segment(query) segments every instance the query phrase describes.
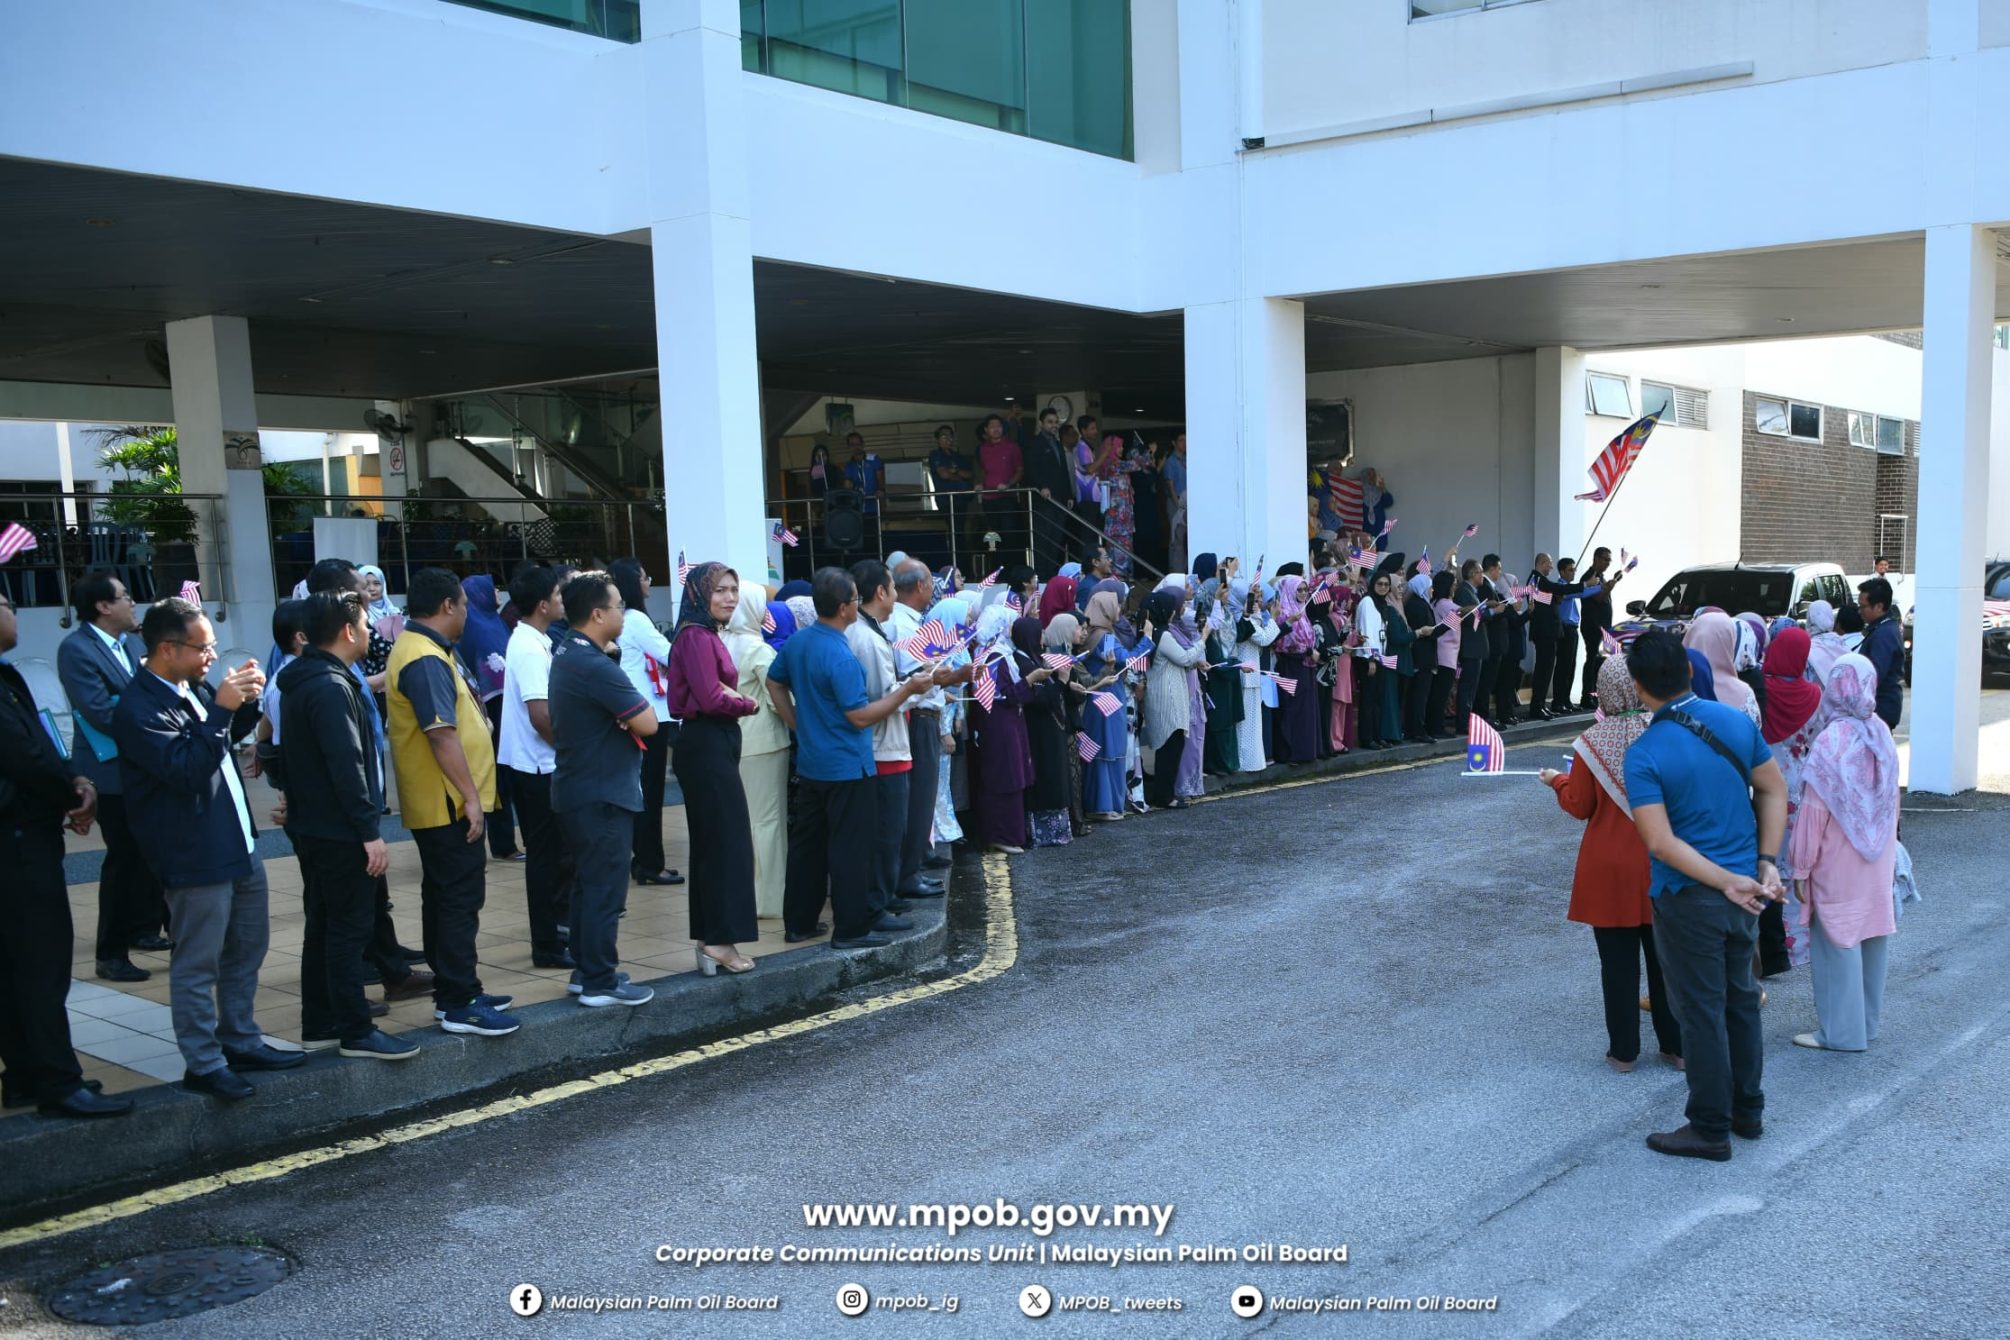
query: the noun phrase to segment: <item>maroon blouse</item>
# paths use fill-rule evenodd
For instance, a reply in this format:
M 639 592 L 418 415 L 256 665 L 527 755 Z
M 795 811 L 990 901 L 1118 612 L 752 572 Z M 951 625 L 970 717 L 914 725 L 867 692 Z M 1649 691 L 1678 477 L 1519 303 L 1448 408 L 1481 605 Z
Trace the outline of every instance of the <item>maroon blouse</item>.
M 758 712 L 758 703 L 722 691 L 737 688 L 738 672 L 716 631 L 690 624 L 679 632 L 672 644 L 668 670 L 667 706 L 672 716 L 681 719 L 703 716 L 735 720 Z

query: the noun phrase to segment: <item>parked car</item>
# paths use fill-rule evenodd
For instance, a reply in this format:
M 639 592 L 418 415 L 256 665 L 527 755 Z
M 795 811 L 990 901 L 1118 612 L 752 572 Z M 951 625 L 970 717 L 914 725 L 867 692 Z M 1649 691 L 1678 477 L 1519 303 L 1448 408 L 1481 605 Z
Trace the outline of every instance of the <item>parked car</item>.
M 2010 676 L 2010 561 L 2000 558 L 1987 561 L 1983 586 L 1982 649 L 1981 670 L 1985 682 L 1993 676 Z M 1905 682 L 1911 685 L 1915 607 L 1908 602 L 1903 617 L 1906 653 Z
M 1825 600 L 1838 608 L 1856 603 L 1854 593 L 1839 565 L 1832 563 L 1775 564 L 1735 563 L 1692 567 L 1675 574 L 1650 600 L 1627 603 L 1628 620 L 1615 626 L 1614 635 L 1625 645 L 1652 627 L 1682 634 L 1698 610 L 1713 607 L 1735 614 L 1751 611 L 1770 621 L 1784 614 L 1802 620 L 1815 600 Z

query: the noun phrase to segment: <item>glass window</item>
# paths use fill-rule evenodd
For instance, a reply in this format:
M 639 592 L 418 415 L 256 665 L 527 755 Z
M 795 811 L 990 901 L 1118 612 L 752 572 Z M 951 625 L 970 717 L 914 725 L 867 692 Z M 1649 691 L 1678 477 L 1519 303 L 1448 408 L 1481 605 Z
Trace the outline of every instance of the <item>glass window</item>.
M 2003 600 L 2010 599 L 2010 568 L 2002 569 L 1993 584 L 1989 587 L 1986 598 L 1996 600 Z
M 1790 406 L 1789 432 L 1792 437 L 1819 441 L 1822 435 L 1822 412 L 1820 407 L 1796 402 Z
M 1132 155 L 1130 36 L 1129 4 L 1102 0 L 1024 0 L 1028 84 L 1026 104 L 1030 136 L 1128 160 Z
M 1674 387 L 1668 385 L 1642 380 L 1641 387 L 1641 416 L 1659 415 L 1663 422 L 1671 424 L 1676 422 Z
M 1876 447 L 1881 454 L 1905 455 L 1904 436 L 1904 420 L 1879 416 L 1876 423 Z
M 630 43 L 640 41 L 640 0 L 453 0 L 457 3 L 563 27 L 605 38 Z
M 1849 411 L 1847 418 L 1847 430 L 1849 443 L 1854 446 L 1869 448 L 1876 447 L 1876 416 L 1856 411 Z
M 904 104 L 899 0 L 767 0 L 765 7 L 765 37 L 769 72 L 783 78 L 879 101 Z
M 1795 587 L 1793 572 L 1743 569 L 1691 571 L 1670 580 L 1647 606 L 1648 619 L 1687 618 L 1700 608 L 1712 605 L 1726 610 L 1753 611 L 1769 619 L 1786 613 Z
M 1606 373 L 1592 372 L 1587 374 L 1587 406 L 1589 414 L 1630 418 L 1632 414 L 1629 384 L 1627 377 Z
M 1021 0 L 907 0 L 905 50 L 910 107 L 1002 130 L 1025 133 L 1026 68 Z
M 1410 0 L 1410 16 L 1412 20 L 1486 9 L 1495 9 L 1526 2 L 1526 0 Z

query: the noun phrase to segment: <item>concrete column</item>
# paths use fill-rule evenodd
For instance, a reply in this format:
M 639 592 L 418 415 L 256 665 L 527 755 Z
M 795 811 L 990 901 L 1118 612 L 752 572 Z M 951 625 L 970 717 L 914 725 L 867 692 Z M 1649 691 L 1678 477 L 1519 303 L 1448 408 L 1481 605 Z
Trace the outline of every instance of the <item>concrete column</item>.
M 1535 466 L 1532 476 L 1534 546 L 1559 559 L 1578 556 L 1602 505 L 1577 501 L 1574 495 L 1590 490 L 1585 423 L 1585 358 L 1576 348 L 1552 345 L 1535 350 L 1534 456 Z
M 1916 791 L 1950 794 L 1972 789 L 1978 781 L 1982 585 L 1988 496 L 1996 237 L 1991 229 L 1962 224 L 1926 230 L 1921 435 L 1917 513 L 1931 523 L 1918 527 L 1909 787 Z
M 221 506 L 197 502 L 199 579 L 206 608 L 220 625 L 235 611 L 241 630 L 218 629 L 218 640 L 226 646 L 267 642 L 275 594 L 270 534 L 263 484 L 247 322 L 239 317 L 204 316 L 168 322 L 166 328 L 182 484 L 185 494 L 222 496 Z
M 1284 563 L 1307 558 L 1305 375 L 1304 309 L 1302 303 L 1289 299 L 1255 298 L 1190 307 L 1185 310 L 1185 353 L 1189 556 L 1207 551 L 1240 557 L 1247 573 L 1261 556 L 1270 574 Z
M 740 14 L 733 0 L 644 0 L 642 56 L 649 112 L 650 205 L 662 420 L 668 551 L 686 551 L 690 561 L 723 560 L 753 580 L 766 571 L 761 416 L 752 283 L 752 248 L 741 91 Z

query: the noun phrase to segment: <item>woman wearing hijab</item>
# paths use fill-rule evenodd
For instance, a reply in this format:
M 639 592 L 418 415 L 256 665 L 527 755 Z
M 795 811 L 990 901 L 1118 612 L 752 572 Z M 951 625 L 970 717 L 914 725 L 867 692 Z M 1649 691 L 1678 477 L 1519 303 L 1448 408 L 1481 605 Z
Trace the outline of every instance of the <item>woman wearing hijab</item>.
M 1294 685 L 1281 702 L 1274 743 L 1277 762 L 1312 762 L 1319 758 L 1317 685 L 1314 674 L 1320 659 L 1316 635 L 1309 621 L 1304 577 L 1296 574 L 1281 575 L 1278 583 L 1279 621 L 1283 631 L 1274 645 L 1278 676 Z
M 1425 710 L 1425 730 L 1429 739 L 1436 740 L 1455 737 L 1457 733 L 1447 718 L 1458 673 L 1463 620 L 1453 597 L 1457 583 L 1457 577 L 1450 571 L 1439 571 L 1430 577 L 1431 610 L 1437 625 L 1446 629 L 1435 641 L 1436 661 Z
M 813 597 L 808 595 L 795 595 L 784 598 L 783 606 L 793 618 L 795 631 L 801 631 L 816 621 Z
M 1183 808 L 1185 801 L 1176 799 L 1176 783 L 1184 758 L 1193 709 L 1189 687 L 1189 674 L 1205 657 L 1197 639 L 1184 638 L 1173 628 L 1185 599 L 1178 590 L 1163 586 L 1147 599 L 1143 613 L 1148 637 L 1156 633 L 1155 651 L 1147 675 L 1141 724 L 1142 744 L 1153 751 L 1153 766 L 1146 788 L 1147 803 L 1161 807 Z
M 976 630 L 978 675 L 990 677 L 996 693 L 989 707 L 973 695 L 970 704 L 970 747 L 969 774 L 974 826 L 979 841 L 990 851 L 1020 855 L 1028 844 L 1025 794 L 1035 781 L 1024 710 L 1034 693 L 1029 675 L 1021 671 L 1011 635 L 1016 616 L 1008 606 L 990 605 L 979 616 Z
M 1837 611 L 1829 602 L 1820 600 L 1812 603 L 1807 612 L 1807 622 L 1811 640 L 1809 656 L 1809 669 L 1818 684 L 1826 684 L 1829 671 L 1835 661 L 1848 651 L 1836 631 Z
M 1033 683 L 1031 673 L 1042 667 L 1043 631 L 1039 620 L 1029 616 L 1014 621 L 1010 633 L 1019 673 L 1028 679 L 1031 690 L 1022 710 L 1032 766 L 1032 781 L 1025 794 L 1033 846 L 1065 846 L 1072 841 L 1070 766 L 1073 738 L 1067 726 L 1065 692 L 1062 682 L 1050 677 Z
M 963 840 L 964 834 L 956 815 L 953 797 L 956 789 L 957 741 L 963 736 L 967 700 L 959 694 L 946 695 L 937 719 L 942 758 L 938 773 L 931 850 L 938 844 L 952 844 Z M 924 616 L 952 630 L 973 628 L 971 603 L 960 594 L 939 597 Z M 960 639 L 957 646 L 939 661 L 942 666 L 955 671 L 971 663 Z M 914 729 L 915 719 L 910 719 L 910 730 Z
M 1818 1029 L 1792 1038 L 1796 1046 L 1860 1052 L 1879 1034 L 1890 936 L 1897 930 L 1894 893 L 1900 796 L 1897 751 L 1888 727 L 1875 714 L 1876 674 L 1868 659 L 1852 653 L 1835 661 L 1822 704 L 1827 721 L 1806 760 L 1802 802 L 1793 835 L 1791 856 L 1809 935 Z
M 1082 709 L 1082 730 L 1096 746 L 1095 756 L 1085 762 L 1083 806 L 1091 819 L 1114 821 L 1122 819 L 1126 801 L 1125 776 L 1129 742 L 1124 664 L 1132 657 L 1147 649 L 1143 644 L 1131 647 L 1122 631 L 1122 585 L 1105 582 L 1088 603 L 1079 637 L 1081 648 L 1075 680 L 1085 694 L 1107 693 L 1118 703 L 1118 711 L 1106 714 L 1094 705 L 1093 696 Z
M 756 965 L 736 948 L 739 941 L 756 939 L 756 861 L 749 804 L 741 781 L 742 719 L 758 714 L 760 703 L 738 691 L 742 676 L 719 633 L 731 624 L 741 599 L 737 573 L 719 562 L 704 562 L 689 569 L 665 677 L 670 711 L 681 723 L 671 760 L 686 806 L 691 866 L 690 935 L 697 943 L 696 962 L 703 975 L 747 972 Z M 750 644 L 760 647 L 758 613 L 748 629 Z
M 1602 716 L 1573 746 L 1572 768 L 1563 772 L 1545 767 L 1540 775 L 1567 814 L 1587 822 L 1577 861 L 1567 919 L 1592 926 L 1600 963 L 1602 995 L 1608 1035 L 1607 1064 L 1620 1073 L 1630 1072 L 1639 1058 L 1641 1041 L 1636 999 L 1644 957 L 1654 1030 L 1663 1060 L 1683 1069 L 1680 1028 L 1667 1004 L 1653 938 L 1649 854 L 1634 824 L 1626 790 L 1624 755 L 1649 724 L 1623 656 L 1606 658 L 1597 681 Z
M 1780 874 L 1790 890 L 1799 873 L 1791 867 L 1791 839 L 1802 798 L 1806 758 L 1827 719 L 1821 711 L 1822 688 L 1806 674 L 1811 641 L 1806 631 L 1792 626 L 1775 635 L 1768 648 L 1764 664 L 1768 693 L 1763 712 L 1762 733 L 1787 782 L 1787 820 L 1781 846 Z M 1808 949 L 1798 916 L 1780 904 L 1770 903 L 1761 920 L 1761 976 L 1773 975 L 1808 961 Z M 1780 916 L 1776 939 L 1768 935 L 1767 919 L 1777 909 Z
M 1037 624 L 1043 629 L 1058 615 L 1071 612 L 1076 608 L 1075 600 L 1077 584 L 1077 578 L 1064 572 L 1056 577 L 1045 586 L 1039 599 Z M 1071 564 L 1075 568 L 1079 571 L 1079 565 Z
M 1134 512 L 1134 532 L 1130 550 L 1147 563 L 1160 568 L 1167 566 L 1167 540 L 1166 517 L 1158 455 L 1153 446 L 1134 443 L 1126 455 Z M 1127 577 L 1134 575 L 1128 554 L 1112 556 L 1122 560 L 1117 572 Z
M 742 590 L 722 638 L 737 673 L 736 693 L 754 704 L 755 710 L 739 719 L 739 777 L 746 804 L 752 839 L 754 907 L 758 917 L 781 917 L 786 874 L 789 757 L 790 733 L 774 709 L 765 676 L 782 644 L 794 630 L 794 618 L 785 605 L 769 605 L 763 589 L 757 586 Z M 773 622 L 774 630 L 764 632 L 764 622 Z M 677 654 L 673 643 L 673 665 Z
M 1235 748 L 1238 770 L 1245 773 L 1260 772 L 1268 765 L 1264 747 L 1264 687 L 1270 683 L 1260 674 L 1265 656 L 1280 632 L 1261 587 L 1240 579 L 1231 583 L 1229 606 L 1234 612 L 1235 647 L 1234 652 L 1242 710 Z
M 653 581 L 639 559 L 627 557 L 610 564 L 610 572 L 628 612 L 617 639 L 621 668 L 638 694 L 653 709 L 660 727 L 647 741 L 642 763 L 643 810 L 635 816 L 632 873 L 637 883 L 645 885 L 678 885 L 684 883 L 682 874 L 666 866 L 662 834 L 662 817 L 666 772 L 676 732 L 668 703 L 667 669 L 672 646 L 648 614 L 646 603 Z
M 485 574 L 465 578 L 462 583 L 467 609 L 466 626 L 455 647 L 489 719 L 492 732 L 500 732 L 504 682 L 504 661 L 509 635 L 500 616 L 494 580 Z M 496 779 L 497 809 L 485 816 L 491 854 L 497 860 L 522 859 L 517 847 L 506 770 L 499 772 Z
M 1743 712 L 1757 725 L 1762 722 L 1752 690 L 1738 676 L 1736 668 L 1739 635 L 1737 622 L 1719 610 L 1698 614 L 1684 635 L 1684 646 L 1701 654 L 1708 664 L 1716 700 Z
M 1411 646 L 1401 656 L 1407 656 L 1408 671 L 1402 704 L 1403 740 L 1408 743 L 1429 743 L 1432 737 L 1425 723 L 1429 691 L 1435 679 L 1437 664 L 1435 616 L 1431 606 L 1429 577 L 1419 574 L 1409 579 L 1400 596 L 1400 621 L 1410 635 Z
M 810 497 L 822 499 L 834 484 L 841 485 L 842 481 L 838 471 L 831 463 L 828 447 L 820 442 L 814 445 L 811 452 L 808 474 Z
M 1068 814 L 1073 837 L 1085 836 L 1090 831 L 1084 806 L 1083 767 L 1077 738 L 1084 724 L 1081 715 L 1085 696 L 1070 666 L 1057 669 L 1053 681 L 1060 697 L 1060 714 L 1063 725 L 1063 770 L 1068 790 Z M 1074 657 L 1080 644 L 1081 622 L 1073 613 L 1059 614 L 1042 632 L 1041 649 L 1043 656 Z
M 1207 667 L 1202 686 L 1206 711 L 1203 772 L 1224 777 L 1239 771 L 1240 727 L 1244 717 L 1243 673 L 1238 655 L 1240 602 L 1236 593 L 1239 586 L 1246 593 L 1247 583 L 1216 582 L 1202 588 L 1201 605 L 1208 613 L 1208 626 L 1204 644 Z
M 1714 683 L 1714 673 L 1707 658 L 1699 651 L 1693 648 L 1687 648 L 1686 653 L 1691 669 L 1691 689 L 1698 697 L 1711 701 L 1717 701 Z
M 1212 552 L 1204 552 L 1196 557 L 1192 566 L 1193 583 L 1199 583 L 1218 577 L 1218 562 L 1216 554 Z
M 1762 666 L 1766 640 L 1763 622 L 1755 615 L 1739 615 L 1736 621 L 1736 646 L 1732 663 L 1739 679 L 1751 692 L 1762 724 L 1766 697 L 1766 690 Z
M 1204 768 L 1207 726 L 1207 706 L 1203 679 L 1208 662 L 1205 644 L 1207 631 L 1196 618 L 1194 604 L 1188 603 L 1175 614 L 1172 631 L 1175 638 L 1196 655 L 1196 664 L 1185 672 L 1189 714 L 1184 747 L 1174 783 L 1175 805 L 1205 795 Z
M 1391 604 L 1392 577 L 1387 571 L 1373 574 L 1367 598 L 1356 608 L 1362 644 L 1356 656 L 1365 669 L 1372 711 L 1364 713 L 1364 719 L 1372 728 L 1371 738 L 1363 740 L 1367 747 L 1380 750 L 1393 747 L 1401 742 L 1399 675 L 1384 659 L 1395 654 L 1394 624 L 1404 623 L 1400 611 Z
M 1343 755 L 1358 745 L 1358 703 L 1365 680 L 1351 654 L 1359 596 L 1348 583 L 1335 581 L 1313 598 L 1308 613 L 1321 655 L 1321 665 L 1314 678 L 1322 683 L 1322 704 L 1326 713 L 1325 731 L 1319 738 L 1325 743 L 1325 756 Z

